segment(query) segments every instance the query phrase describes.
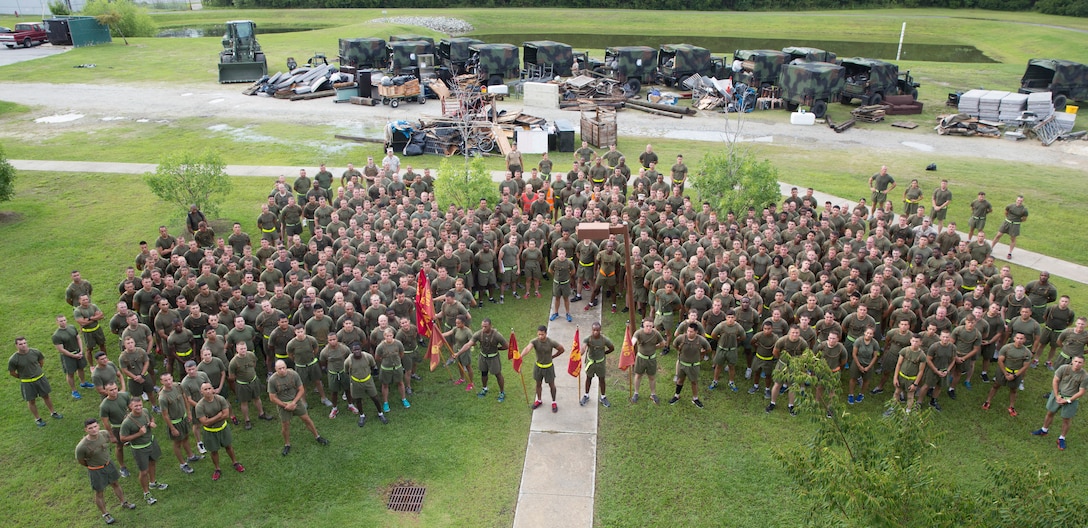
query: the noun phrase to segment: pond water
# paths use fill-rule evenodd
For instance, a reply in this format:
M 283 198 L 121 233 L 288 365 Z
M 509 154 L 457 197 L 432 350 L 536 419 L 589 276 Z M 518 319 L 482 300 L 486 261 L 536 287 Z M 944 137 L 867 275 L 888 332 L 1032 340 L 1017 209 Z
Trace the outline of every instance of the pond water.
M 509 42 L 518 45 L 525 41 L 542 40 L 553 40 L 571 45 L 575 50 L 602 49 L 612 46 L 641 45 L 655 47 L 665 44 L 686 43 L 706 48 L 717 54 L 728 53 L 730 57 L 735 49 L 780 49 L 790 46 L 806 46 L 832 51 L 840 57 L 862 57 L 892 60 L 896 58 L 897 42 L 882 43 L 828 40 L 824 41 L 810 40 L 801 41 L 790 39 L 692 36 L 619 35 L 568 34 L 478 34 L 466 35 L 491 43 Z M 901 60 L 967 63 L 997 63 L 975 47 L 958 45 L 916 44 L 905 42 L 901 54 Z
M 222 37 L 225 33 L 225 26 L 222 24 L 213 24 L 205 26 L 175 27 L 162 29 L 155 37 L 175 38 Z M 285 27 L 269 25 L 260 25 L 257 31 L 258 37 L 262 34 L 298 32 L 319 29 L 323 29 L 323 27 L 308 27 L 304 28 L 292 27 Z

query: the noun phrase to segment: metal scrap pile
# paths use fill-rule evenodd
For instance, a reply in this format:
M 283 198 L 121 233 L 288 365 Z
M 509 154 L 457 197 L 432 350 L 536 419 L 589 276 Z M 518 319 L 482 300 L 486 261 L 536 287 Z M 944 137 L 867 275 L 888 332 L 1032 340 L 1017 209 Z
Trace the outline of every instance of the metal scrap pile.
M 591 103 L 605 107 L 622 107 L 625 100 L 629 97 L 638 95 L 628 91 L 624 84 L 614 79 L 601 76 L 590 71 L 564 81 L 560 87 L 560 92 L 562 97 L 561 108 L 576 109 L 581 105 Z
M 311 99 L 335 95 L 334 87 L 341 87 L 355 82 L 350 77 L 339 72 L 339 67 L 325 64 L 319 64 L 315 66 L 304 66 L 298 67 L 286 73 L 278 72 L 270 77 L 266 76 L 248 87 L 243 93 L 247 95 L 269 96 L 282 99 L 297 100 Z

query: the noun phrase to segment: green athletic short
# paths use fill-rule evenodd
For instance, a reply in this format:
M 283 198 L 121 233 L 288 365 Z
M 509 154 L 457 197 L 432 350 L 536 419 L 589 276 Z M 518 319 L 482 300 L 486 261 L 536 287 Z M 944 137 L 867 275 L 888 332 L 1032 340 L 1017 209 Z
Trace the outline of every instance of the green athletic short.
M 492 357 L 486 357 L 482 354 L 481 354 L 478 361 L 478 370 L 483 374 L 491 374 L 498 375 L 502 374 L 501 359 L 500 354 L 497 354 Z
M 103 491 L 106 487 L 119 480 L 120 476 L 119 471 L 111 460 L 103 468 L 95 470 L 88 469 L 90 483 L 93 490 L 97 492 Z
M 338 393 L 345 392 L 348 388 L 348 377 L 346 373 L 342 372 L 338 372 L 328 371 L 327 376 L 327 390 L 331 392 Z
M 236 394 L 240 402 L 248 402 L 259 399 L 265 391 L 263 384 L 258 375 L 253 380 L 247 383 L 236 380 L 235 383 Z
M 44 376 L 32 382 L 20 382 L 20 388 L 24 401 L 33 401 L 39 397 L 48 397 L 51 391 L 51 388 L 46 377 Z
M 1046 404 L 1047 411 L 1053 413 L 1058 413 L 1062 419 L 1070 419 L 1074 417 L 1077 411 L 1079 404 L 1079 400 L 1064 404 L 1059 405 L 1056 401 L 1055 395 L 1051 394 Z
M 591 378 L 595 376 L 603 380 L 605 376 L 605 362 L 602 358 L 602 360 L 586 367 L 586 373 L 587 378 Z
M 738 348 L 723 348 L 719 347 L 716 352 L 713 358 L 713 364 L 717 366 L 723 366 L 727 364 L 734 366 L 738 364 L 739 357 L 738 356 Z
M 416 351 L 407 351 L 407 349 L 401 359 L 404 372 L 411 372 L 412 370 L 418 362 L 416 356 L 417 356 Z
M 569 279 L 566 283 L 561 283 L 553 281 L 552 294 L 553 297 L 564 298 L 569 298 L 572 294 L 572 290 L 571 285 Z
M 1009 235 L 1014 237 L 1019 236 L 1020 232 L 1020 224 L 1011 222 L 1007 220 L 1002 223 L 999 229 L 999 233 L 1009 234 Z
M 527 279 L 541 279 L 543 275 L 540 266 L 530 266 L 528 265 L 523 268 L 524 276 Z
M 178 433 L 176 437 L 169 431 L 169 427 L 166 428 L 168 436 L 170 439 L 175 441 L 188 439 L 190 433 L 191 425 L 188 418 L 181 418 L 178 422 L 173 424 Z
M 383 385 L 393 385 L 403 381 L 404 375 L 404 371 L 402 367 L 397 367 L 392 369 L 388 369 L 385 367 L 381 367 L 379 374 L 379 382 Z
M 542 368 L 534 364 L 534 368 L 533 377 L 536 382 L 541 382 L 554 383 L 555 379 L 555 370 L 554 365 L 546 368 Z
M 214 453 L 223 448 L 232 446 L 232 436 L 231 429 L 228 425 L 221 430 L 214 432 L 204 429 L 202 436 L 203 441 L 207 450 Z
M 849 379 L 854 379 L 861 377 L 865 381 L 870 381 L 872 378 L 874 373 L 874 369 L 870 369 L 863 373 L 860 368 L 862 366 L 855 362 L 850 364 L 849 375 Z M 885 372 L 894 372 L 894 366 L 889 370 L 885 367 Z
M 642 357 L 636 356 L 636 360 L 634 374 L 639 375 L 643 375 L 656 376 L 658 368 L 656 353 L 652 358 L 648 359 Z
M 87 362 L 85 357 L 78 359 L 62 354 L 60 357 L 61 360 L 62 370 L 65 374 L 75 374 L 78 370 L 87 368 Z
M 133 455 L 136 460 L 138 469 L 142 471 L 148 470 L 150 461 L 157 461 L 161 456 L 161 450 L 157 441 L 153 439 L 151 445 L 147 447 L 139 449 L 133 448 Z
M 302 383 L 306 386 L 311 386 L 315 383 L 321 381 L 321 366 L 316 362 L 306 365 L 295 365 L 295 370 L 301 379 Z
M 290 411 L 278 406 L 277 405 L 281 422 L 289 422 L 292 416 L 303 416 L 307 415 L 307 405 L 305 399 L 301 399 L 294 410 Z
M 690 365 L 679 364 L 678 376 L 677 381 L 677 385 L 683 385 L 686 379 L 690 379 L 693 384 L 698 385 L 699 381 L 699 362 Z
M 1009 386 L 1012 391 L 1018 390 L 1019 385 L 1023 380 L 1024 376 L 1017 376 L 1012 380 L 1006 380 L 1006 379 L 1003 373 L 999 371 L 994 380 L 994 384 L 998 387 Z

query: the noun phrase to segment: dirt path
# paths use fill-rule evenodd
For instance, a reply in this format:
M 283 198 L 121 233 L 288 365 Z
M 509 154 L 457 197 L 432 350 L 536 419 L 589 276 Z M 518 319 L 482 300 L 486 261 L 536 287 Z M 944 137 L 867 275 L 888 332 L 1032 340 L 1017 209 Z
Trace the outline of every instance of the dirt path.
M 102 120 L 120 119 L 173 120 L 192 117 L 220 118 L 226 121 L 288 121 L 302 125 L 329 125 L 357 134 L 360 129 L 376 133 L 389 121 L 400 120 L 414 121 L 422 115 L 435 115 L 440 111 L 437 102 L 431 100 L 424 106 L 412 104 L 393 109 L 386 106 L 370 107 L 334 103 L 329 99 L 295 102 L 241 95 L 241 85 L 106 85 L 26 83 L 0 83 L 5 100 L 38 107 L 30 117 L 76 113 L 85 116 L 73 121 L 45 125 L 53 132 L 59 127 L 69 130 L 99 126 Z M 1047 148 L 1034 141 L 1013 142 L 1004 140 L 941 136 L 894 130 L 852 130 L 837 135 L 824 126 L 795 126 L 760 117 L 759 113 L 747 114 L 740 124 L 733 115 L 703 112 L 698 116 L 680 120 L 654 116 L 633 111 L 621 111 L 619 115 L 620 135 L 644 137 L 720 141 L 739 128 L 741 140 L 765 142 L 803 149 L 866 150 L 869 155 L 915 153 L 920 155 L 987 158 L 1088 170 L 1088 141 L 1060 142 Z M 578 112 L 525 108 L 525 112 L 550 119 L 565 119 L 578 124 Z M 523 110 L 521 100 L 508 99 L 501 107 L 511 110 Z

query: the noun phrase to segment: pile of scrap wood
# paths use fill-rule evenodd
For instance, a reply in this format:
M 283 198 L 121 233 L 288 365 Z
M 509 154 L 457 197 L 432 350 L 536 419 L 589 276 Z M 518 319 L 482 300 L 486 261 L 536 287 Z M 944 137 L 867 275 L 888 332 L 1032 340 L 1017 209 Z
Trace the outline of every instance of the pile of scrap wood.
M 841 133 L 848 129 L 853 127 L 856 123 L 856 119 L 852 118 L 842 123 L 836 124 L 830 116 L 825 116 L 825 121 L 828 127 L 832 129 L 837 133 Z
M 324 65 L 319 65 L 311 68 L 306 66 L 297 68 L 287 73 L 279 72 L 270 77 L 266 76 L 244 90 L 244 95 L 253 95 L 270 96 L 283 99 L 296 100 L 310 99 L 335 95 L 334 85 L 354 82 L 349 76 L 340 73 L 336 66 Z
M 887 106 L 883 105 L 863 105 L 851 111 L 851 114 L 854 120 L 874 123 L 884 121 Z
M 561 108 L 576 109 L 581 104 L 588 102 L 604 107 L 622 107 L 625 99 L 633 94 L 628 92 L 623 84 L 611 78 L 602 77 L 598 74 L 582 74 L 564 81 L 560 86 L 561 102 Z
M 939 135 L 956 135 L 992 137 L 997 138 L 1001 136 L 1000 128 L 1003 124 L 999 122 L 987 121 L 965 114 L 938 115 L 938 123 L 935 129 Z

